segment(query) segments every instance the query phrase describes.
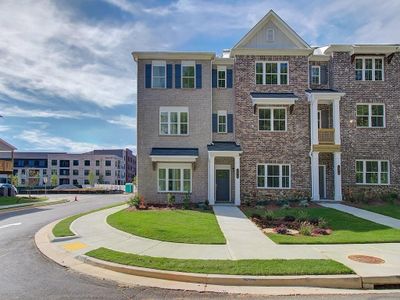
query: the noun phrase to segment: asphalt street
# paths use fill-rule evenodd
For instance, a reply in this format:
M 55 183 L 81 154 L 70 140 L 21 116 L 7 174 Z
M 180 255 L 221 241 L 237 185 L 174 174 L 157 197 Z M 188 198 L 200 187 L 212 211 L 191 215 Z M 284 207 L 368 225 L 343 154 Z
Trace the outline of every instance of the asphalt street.
M 133 288 L 119 286 L 115 283 L 86 276 L 67 270 L 42 256 L 35 246 L 33 238 L 35 233 L 43 226 L 58 219 L 78 213 L 88 211 L 125 200 L 127 196 L 119 195 L 83 195 L 78 197 L 78 201 L 37 208 L 32 208 L 9 212 L 0 212 L 0 300 L 17 299 L 181 299 L 185 298 L 196 299 L 260 299 L 260 296 L 235 295 L 178 291 L 138 286 Z M 275 299 L 350 299 L 354 300 L 363 299 L 400 299 L 400 293 L 390 293 L 392 294 L 378 295 L 313 296 L 287 297 L 271 297 Z M 73 199 L 74 195 L 56 195 L 55 197 Z

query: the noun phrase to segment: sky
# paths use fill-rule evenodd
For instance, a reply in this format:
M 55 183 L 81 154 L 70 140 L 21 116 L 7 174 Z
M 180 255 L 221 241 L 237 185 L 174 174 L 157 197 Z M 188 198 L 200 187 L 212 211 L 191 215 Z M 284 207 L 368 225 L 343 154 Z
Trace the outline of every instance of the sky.
M 279 15 L 311 46 L 319 46 L 342 43 L 400 43 L 400 0 L 385 0 L 376 5 L 377 0 L 283 1 L 259 1 L 249 0 L 227 1 L 202 1 L 196 0 L 161 1 L 151 0 L 139 1 L 117 0 L 0 0 L 0 116 L 0 137 L 17 147 L 21 151 L 57 151 L 80 152 L 96 149 L 127 147 L 135 151 L 136 147 L 136 66 L 130 52 L 141 50 L 171 50 L 213 51 L 220 55 L 224 49 L 233 47 L 271 8 Z

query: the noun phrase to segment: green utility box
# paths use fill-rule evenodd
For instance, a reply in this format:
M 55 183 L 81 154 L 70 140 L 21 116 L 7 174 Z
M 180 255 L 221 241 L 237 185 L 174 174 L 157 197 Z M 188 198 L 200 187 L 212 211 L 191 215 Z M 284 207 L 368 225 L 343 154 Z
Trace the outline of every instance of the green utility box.
M 125 192 L 128 193 L 133 193 L 133 184 L 131 183 L 126 183 L 125 186 Z

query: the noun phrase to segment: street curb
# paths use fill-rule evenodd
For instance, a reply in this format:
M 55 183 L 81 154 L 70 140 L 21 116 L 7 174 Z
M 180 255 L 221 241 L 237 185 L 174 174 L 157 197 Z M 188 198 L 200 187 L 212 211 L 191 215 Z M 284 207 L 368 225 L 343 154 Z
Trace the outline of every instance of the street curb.
M 0 206 L 0 214 L 10 212 L 24 210 L 39 207 L 44 207 L 52 205 L 61 204 L 71 202 L 68 200 L 57 200 L 57 201 L 38 203 L 28 203 L 25 205 L 18 205 L 20 206 L 1 208 Z
M 117 272 L 160 279 L 196 283 L 219 285 L 246 286 L 296 286 L 315 287 L 334 288 L 357 289 L 362 288 L 361 276 L 356 275 L 332 275 L 288 276 L 253 276 L 231 275 L 209 274 L 189 273 L 169 271 L 130 266 L 109 262 L 89 257 L 85 255 L 80 255 L 76 258 L 85 263 Z

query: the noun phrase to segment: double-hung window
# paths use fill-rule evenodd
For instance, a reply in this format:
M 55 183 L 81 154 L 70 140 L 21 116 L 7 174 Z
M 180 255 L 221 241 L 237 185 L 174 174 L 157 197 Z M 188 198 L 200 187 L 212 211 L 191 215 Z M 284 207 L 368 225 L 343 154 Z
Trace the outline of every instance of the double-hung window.
M 217 68 L 217 72 L 218 88 L 226 88 L 226 66 L 218 66 Z
M 256 84 L 283 85 L 288 83 L 288 77 L 289 73 L 288 66 L 288 62 L 256 62 L 256 71 L 255 69 L 256 77 Z
M 160 135 L 187 135 L 189 132 L 189 118 L 188 107 L 160 107 L 160 122 L 159 129 Z
M 320 83 L 320 66 L 311 66 L 311 83 L 314 84 L 319 85 Z
M 357 127 L 374 128 L 385 128 L 385 111 L 384 104 L 357 104 L 356 112 L 357 118 Z
M 257 188 L 290 188 L 291 183 L 290 164 L 258 164 L 257 167 Z
M 182 77 L 181 75 L 182 81 L 182 88 L 195 88 L 195 62 L 193 61 L 182 61 Z
M 192 180 L 192 173 L 191 164 L 180 164 L 160 163 L 158 169 L 158 192 L 191 192 Z
M 152 87 L 155 88 L 166 88 L 166 62 L 164 61 L 153 61 L 152 64 Z
M 356 160 L 356 184 L 377 185 L 385 185 L 389 184 L 389 162 L 385 160 Z
M 259 108 L 258 112 L 259 118 L 259 130 L 262 131 L 286 131 L 286 109 L 284 108 Z
M 225 111 L 218 111 L 218 133 L 226 133 L 227 131 L 227 112 Z
M 379 58 L 363 57 L 361 58 L 359 57 L 355 59 L 355 79 L 361 81 L 383 81 L 383 58 Z

